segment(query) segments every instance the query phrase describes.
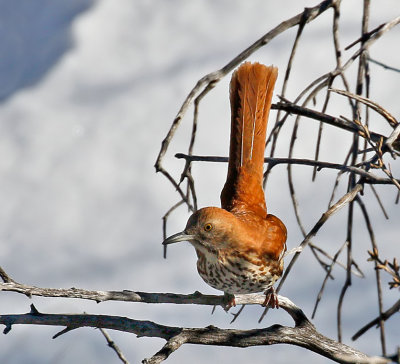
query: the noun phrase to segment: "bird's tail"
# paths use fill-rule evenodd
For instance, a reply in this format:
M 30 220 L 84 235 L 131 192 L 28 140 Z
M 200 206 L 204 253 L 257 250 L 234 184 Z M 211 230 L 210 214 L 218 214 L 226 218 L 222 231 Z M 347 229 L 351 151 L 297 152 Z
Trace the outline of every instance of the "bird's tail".
M 266 214 L 266 209 L 264 193 L 262 187 L 263 170 L 266 130 L 273 91 L 278 72 L 277 68 L 272 66 L 268 67 L 258 63 L 253 64 L 246 62 L 239 67 L 233 74 L 230 86 L 231 120 L 231 132 L 229 162 L 227 180 L 221 195 L 221 201 L 222 207 L 228 210 L 239 209 L 245 205 L 247 209 L 251 209 L 260 214 Z

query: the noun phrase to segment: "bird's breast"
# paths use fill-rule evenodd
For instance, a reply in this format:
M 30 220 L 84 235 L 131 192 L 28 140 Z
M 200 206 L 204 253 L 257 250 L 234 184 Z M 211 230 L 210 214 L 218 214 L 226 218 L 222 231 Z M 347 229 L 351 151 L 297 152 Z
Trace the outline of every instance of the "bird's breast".
M 277 261 L 266 259 L 260 260 L 250 256 L 246 257 L 246 255 L 233 252 L 219 252 L 219 254 L 212 253 L 208 251 L 198 251 L 197 269 L 199 274 L 205 282 L 214 288 L 232 294 L 240 294 L 260 292 L 265 290 L 272 286 L 281 275 L 283 268 L 283 261 Z

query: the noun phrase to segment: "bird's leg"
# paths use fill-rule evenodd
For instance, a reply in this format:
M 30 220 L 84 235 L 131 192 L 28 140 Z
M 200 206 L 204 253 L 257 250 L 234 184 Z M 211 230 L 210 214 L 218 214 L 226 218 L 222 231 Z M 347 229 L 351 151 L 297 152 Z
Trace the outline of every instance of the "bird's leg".
M 228 311 L 231 307 L 235 307 L 236 306 L 235 297 L 234 295 L 226 292 L 224 292 L 223 303 L 224 303 L 224 307 L 225 311 Z
M 264 303 L 261 305 L 265 307 L 275 308 L 279 308 L 279 303 L 278 298 L 275 292 L 275 290 L 273 286 L 272 286 L 269 288 L 264 292 L 266 297 Z

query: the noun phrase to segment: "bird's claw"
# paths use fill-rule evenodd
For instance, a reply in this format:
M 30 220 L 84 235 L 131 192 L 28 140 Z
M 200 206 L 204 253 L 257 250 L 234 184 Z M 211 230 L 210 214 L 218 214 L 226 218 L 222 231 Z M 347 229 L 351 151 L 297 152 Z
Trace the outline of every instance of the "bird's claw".
M 230 311 L 228 310 L 232 307 L 236 307 L 235 296 L 232 294 L 224 292 L 223 303 L 223 307 L 225 311 Z
M 275 288 L 271 287 L 265 291 L 265 295 L 266 297 L 264 302 L 263 302 L 262 306 L 266 307 L 275 308 L 279 308 L 279 304 L 278 297 L 275 292 Z

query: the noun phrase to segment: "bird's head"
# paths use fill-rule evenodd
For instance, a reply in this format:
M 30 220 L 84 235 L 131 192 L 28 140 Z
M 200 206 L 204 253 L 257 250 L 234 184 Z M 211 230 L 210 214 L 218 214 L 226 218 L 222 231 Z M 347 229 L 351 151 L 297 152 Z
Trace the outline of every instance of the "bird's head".
M 214 252 L 229 247 L 231 242 L 235 225 L 235 217 L 229 212 L 223 209 L 215 207 L 206 207 L 197 211 L 189 218 L 185 229 L 181 232 L 168 237 L 163 243 L 164 246 L 183 241 L 188 241 L 196 248 L 201 250 L 206 249 Z

